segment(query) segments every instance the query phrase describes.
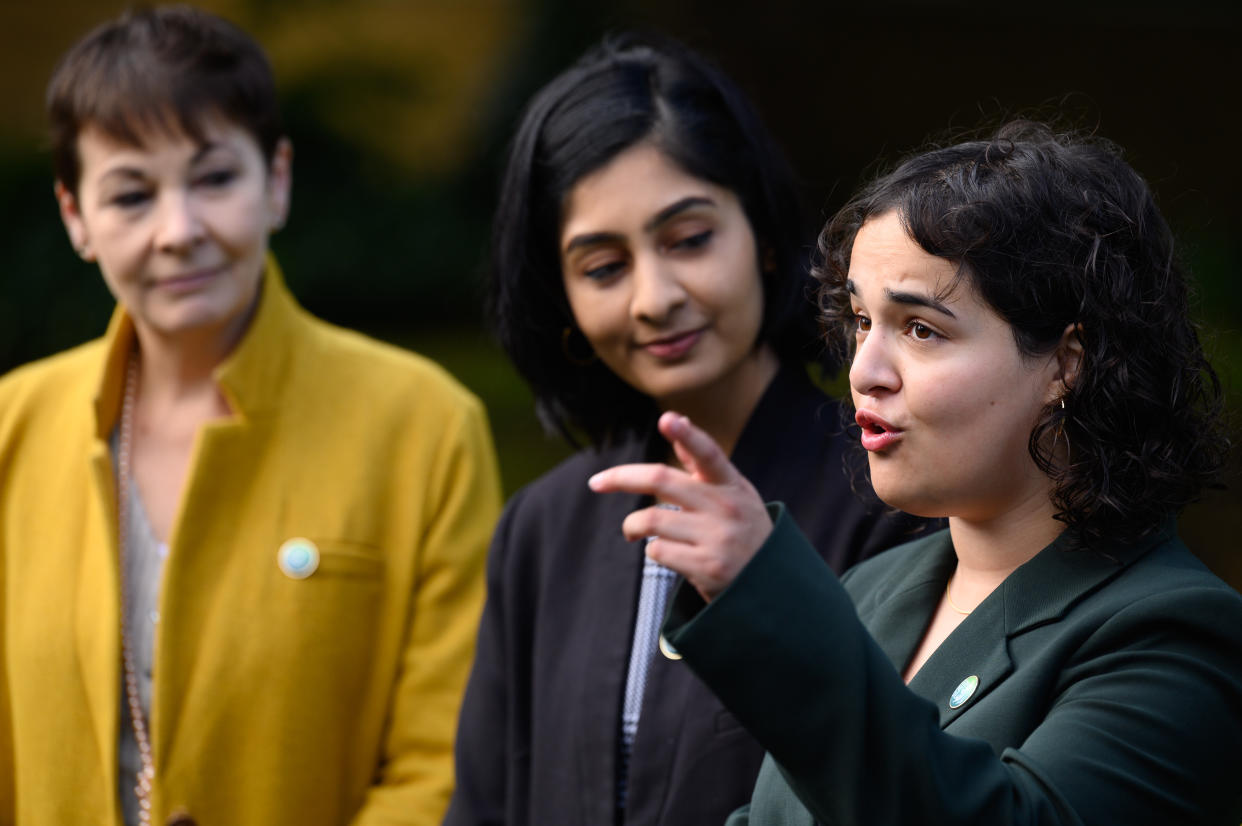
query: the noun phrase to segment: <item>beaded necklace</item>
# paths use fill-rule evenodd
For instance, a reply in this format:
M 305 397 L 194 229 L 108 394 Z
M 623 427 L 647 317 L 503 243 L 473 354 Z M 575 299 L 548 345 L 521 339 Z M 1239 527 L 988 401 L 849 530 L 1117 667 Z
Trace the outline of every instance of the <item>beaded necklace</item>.
M 129 551 L 128 521 L 133 423 L 138 375 L 137 355 L 131 354 L 126 366 L 125 387 L 120 422 L 117 457 L 119 578 L 122 609 L 121 630 L 121 641 L 126 697 L 141 763 L 134 789 L 138 804 L 138 826 L 151 826 L 151 794 L 154 778 L 154 764 L 145 715 L 142 708 L 132 645 L 132 633 L 126 608 L 131 603 L 126 561 Z

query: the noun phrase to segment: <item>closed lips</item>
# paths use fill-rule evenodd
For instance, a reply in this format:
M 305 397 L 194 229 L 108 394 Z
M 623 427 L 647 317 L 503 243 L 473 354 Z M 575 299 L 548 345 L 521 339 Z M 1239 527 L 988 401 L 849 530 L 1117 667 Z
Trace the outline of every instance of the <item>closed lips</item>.
M 701 328 L 677 333 L 640 344 L 641 347 L 652 347 L 665 346 L 678 343 L 686 338 L 697 335 L 701 330 Z
M 641 345 L 642 349 L 647 353 L 659 359 L 667 361 L 679 360 L 688 355 L 697 343 L 702 333 L 702 329 L 699 329 L 666 337 Z

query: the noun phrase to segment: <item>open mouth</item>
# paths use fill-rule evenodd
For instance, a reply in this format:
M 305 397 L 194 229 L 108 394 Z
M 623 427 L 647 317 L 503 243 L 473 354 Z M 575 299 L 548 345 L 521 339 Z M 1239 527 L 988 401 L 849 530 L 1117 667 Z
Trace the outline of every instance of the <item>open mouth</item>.
M 861 429 L 861 442 L 864 449 L 873 452 L 882 451 L 891 447 L 902 438 L 902 431 L 870 411 L 861 409 L 856 412 L 855 420 Z

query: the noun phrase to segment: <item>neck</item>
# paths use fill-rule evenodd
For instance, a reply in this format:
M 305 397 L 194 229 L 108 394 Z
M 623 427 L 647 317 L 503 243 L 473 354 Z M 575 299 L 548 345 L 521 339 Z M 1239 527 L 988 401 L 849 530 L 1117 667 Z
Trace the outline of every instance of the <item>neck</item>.
M 257 300 L 247 311 L 219 326 L 189 330 L 170 335 L 153 328 L 134 319 L 142 379 L 140 395 L 146 400 L 156 399 L 171 403 L 216 392 L 214 369 L 231 354 L 248 328 L 257 304 Z
M 700 428 L 710 435 L 727 455 L 731 455 L 741 434 L 759 401 L 779 369 L 779 361 L 770 347 L 765 344 L 760 346 L 728 376 L 707 387 L 676 397 L 659 400 L 662 410 L 675 410 L 686 415 Z
M 1032 492 L 1015 507 L 996 517 L 984 519 L 972 519 L 964 517 L 949 517 L 949 525 L 958 564 L 953 581 L 954 600 L 964 607 L 973 607 L 1015 570 L 1036 555 L 1062 532 L 1064 525 L 1053 518 L 1055 511 L 1049 495 L 1050 485 Z

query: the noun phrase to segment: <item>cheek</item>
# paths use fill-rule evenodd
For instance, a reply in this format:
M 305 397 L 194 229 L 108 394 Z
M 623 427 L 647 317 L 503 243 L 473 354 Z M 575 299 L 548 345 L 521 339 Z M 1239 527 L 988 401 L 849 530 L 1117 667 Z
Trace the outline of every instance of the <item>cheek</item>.
M 979 416 L 981 409 L 987 406 L 987 395 L 973 378 L 974 366 L 966 363 L 917 365 L 903 369 L 902 394 L 913 418 L 924 425 L 935 426 L 951 425 L 962 426 Z
M 214 211 L 213 224 L 216 229 L 215 236 L 222 242 L 242 252 L 266 248 L 269 235 L 270 217 L 268 211 L 260 205 L 249 203 L 244 207 L 237 209 L 222 208 Z
M 614 344 L 624 334 L 624 314 L 618 310 L 618 301 L 607 294 L 594 290 L 574 290 L 566 288 L 570 309 L 576 324 L 592 347 L 598 351 L 604 351 Z
M 751 343 L 757 334 L 763 319 L 765 297 L 758 267 L 734 264 L 727 277 L 722 278 L 721 268 L 717 266 L 705 267 L 697 273 L 697 297 L 700 304 L 713 308 L 718 321 L 726 327 L 732 338 L 740 338 L 739 345 Z M 750 262 L 750 258 L 742 257 L 735 261 Z M 739 250 L 738 255 L 747 255 L 747 250 Z
M 962 366 L 950 375 L 931 376 L 922 387 L 921 401 L 917 413 L 925 421 L 936 426 L 946 440 L 968 440 L 981 453 L 995 452 L 1004 455 L 1015 452 L 1025 453 L 1025 446 L 1039 408 L 1032 396 L 1033 376 L 1019 366 L 1006 363 L 992 365 L 976 363 Z
M 98 264 L 105 280 L 113 289 L 135 279 L 143 260 L 143 254 L 146 244 L 144 239 L 149 231 L 140 224 L 121 227 L 113 226 L 104 227 L 92 235 L 92 247 Z
M 127 292 L 128 294 L 127 285 L 117 278 L 108 264 L 101 259 L 98 263 L 105 285 L 112 296 L 117 302 L 128 305 L 132 303 L 128 299 Z

